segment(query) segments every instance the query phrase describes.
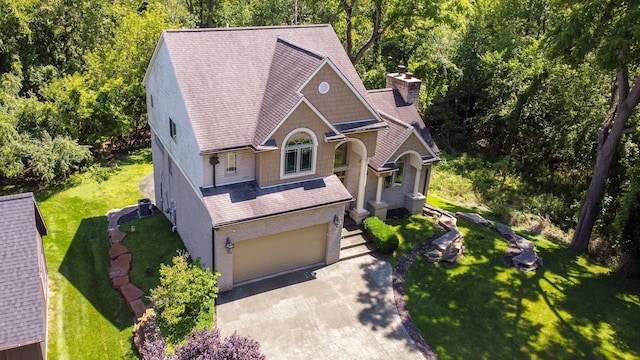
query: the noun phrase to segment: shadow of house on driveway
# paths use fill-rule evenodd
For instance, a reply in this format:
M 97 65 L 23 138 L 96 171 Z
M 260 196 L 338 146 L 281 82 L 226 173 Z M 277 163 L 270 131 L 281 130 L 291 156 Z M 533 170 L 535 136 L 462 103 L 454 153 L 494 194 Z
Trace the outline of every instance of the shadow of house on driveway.
M 133 318 L 131 314 L 119 293 L 111 287 L 109 276 L 109 258 L 108 253 L 110 245 L 106 231 L 107 226 L 105 216 L 94 217 L 82 219 L 79 226 L 63 259 L 58 270 L 103 317 L 109 321 L 116 327 L 121 330 L 133 325 Z M 65 311 L 81 311 L 81 304 L 77 308 L 65 309 Z M 65 300 L 65 306 L 74 305 L 72 301 Z
M 313 359 L 424 359 L 423 355 L 412 342 L 402 324 L 395 305 L 391 283 L 391 267 L 385 260 L 369 255 L 338 262 L 307 273 L 316 277 L 288 284 L 294 278 L 303 279 L 305 270 L 298 273 L 264 280 L 259 283 L 247 284 L 233 289 L 230 295 L 222 294 L 216 309 L 217 325 L 226 337 L 235 332 L 259 341 L 263 352 L 268 358 Z M 252 291 L 254 287 L 265 291 Z M 242 295 L 234 295 L 235 291 Z

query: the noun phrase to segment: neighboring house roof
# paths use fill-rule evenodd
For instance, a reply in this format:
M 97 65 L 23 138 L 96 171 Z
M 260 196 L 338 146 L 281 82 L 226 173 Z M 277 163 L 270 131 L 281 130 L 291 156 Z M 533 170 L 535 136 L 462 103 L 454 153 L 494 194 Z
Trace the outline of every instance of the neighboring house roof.
M 145 83 L 153 67 L 155 57 L 162 46 L 167 47 L 201 153 L 251 146 L 257 147 L 269 139 L 264 139 L 299 99 L 299 88 L 326 58 L 330 61 L 366 102 L 367 92 L 330 24 L 305 26 L 178 30 L 169 30 L 163 32 L 146 75 Z
M 0 197 L 0 350 L 42 341 L 46 341 L 46 302 L 40 272 L 41 248 L 36 241 L 39 241 L 38 232 L 42 236 L 47 235 L 47 230 L 32 193 L 27 193 Z
M 255 182 L 248 182 L 212 188 L 203 188 L 202 192 L 206 205 L 213 219 L 214 227 L 218 227 L 246 221 L 254 220 L 270 216 L 282 215 L 290 212 L 304 210 L 351 201 L 352 197 L 335 175 L 329 177 L 282 185 L 265 188 L 259 188 Z
M 374 109 L 379 112 L 382 118 L 389 126 L 388 130 L 378 132 L 377 144 L 375 156 L 370 159 L 369 166 L 378 171 L 383 171 L 393 169 L 390 163 L 396 160 L 390 158 L 413 132 L 420 137 L 430 152 L 430 154 L 422 157 L 424 162 L 434 162 L 440 160 L 438 156 L 440 151 L 431 136 L 418 112 L 414 106 L 405 102 L 399 92 L 395 89 L 383 89 L 369 91 L 369 100 Z

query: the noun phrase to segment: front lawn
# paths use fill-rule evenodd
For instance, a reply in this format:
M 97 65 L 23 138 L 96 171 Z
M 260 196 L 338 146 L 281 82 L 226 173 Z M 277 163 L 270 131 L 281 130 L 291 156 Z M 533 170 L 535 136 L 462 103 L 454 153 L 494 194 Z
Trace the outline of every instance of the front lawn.
M 420 256 L 410 269 L 406 279 L 406 295 L 412 319 L 428 343 L 442 359 L 555 358 L 581 359 L 640 358 L 640 344 L 637 340 L 637 325 L 640 321 L 640 281 L 622 278 L 608 269 L 594 264 L 572 252 L 563 242 L 539 236 L 528 236 L 536 245 L 536 250 L 544 261 L 544 266 L 536 271 L 525 273 L 506 267 L 503 257 L 507 244 L 501 237 L 484 227 L 460 220 L 457 225 L 464 236 L 466 253 L 459 263 L 434 265 Z
M 146 151 L 130 157 L 113 169 L 101 168 L 76 176 L 66 189 L 49 192 L 36 192 L 36 197 L 49 230 L 49 235 L 43 238 L 48 270 L 50 295 L 49 299 L 48 354 L 49 359 L 137 359 L 131 346 L 133 317 L 118 292 L 111 287 L 108 274 L 109 266 L 106 212 L 113 208 L 120 208 L 137 203 L 142 196 L 138 187 L 140 180 L 152 171 L 150 152 Z M 158 266 L 164 255 L 156 252 L 161 246 L 154 246 L 143 249 L 150 264 L 157 255 Z M 134 272 L 131 277 L 137 278 L 136 271 L 140 268 L 155 267 L 150 265 L 135 266 L 144 258 L 132 246 Z M 172 236 L 169 225 L 156 225 L 157 231 Z M 165 241 L 165 236 L 154 235 L 155 245 Z M 142 284 L 144 290 L 153 283 Z M 176 243 L 174 239 L 168 247 L 174 247 Z M 159 217 L 150 221 L 152 222 L 163 220 Z M 137 224 L 144 232 L 146 226 Z

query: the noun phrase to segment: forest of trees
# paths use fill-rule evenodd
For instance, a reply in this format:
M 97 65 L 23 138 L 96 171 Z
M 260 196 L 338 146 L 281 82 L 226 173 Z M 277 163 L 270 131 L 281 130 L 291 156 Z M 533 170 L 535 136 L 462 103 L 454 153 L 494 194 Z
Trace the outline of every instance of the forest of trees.
M 582 253 L 594 237 L 601 239 L 609 250 L 640 260 L 640 222 L 634 218 L 640 211 L 640 139 L 635 131 L 640 119 L 637 109 L 640 91 L 640 6 L 625 1 L 531 0 L 259 0 L 0 0 L 0 184 L 29 181 L 44 184 L 61 179 L 110 153 L 134 147 L 148 142 L 143 76 L 162 29 L 181 28 L 331 23 L 368 88 L 384 87 L 384 74 L 402 64 L 424 81 L 419 109 L 440 147 L 449 154 L 473 153 L 499 172 L 522 179 L 532 194 L 543 195 L 527 209 L 548 219 L 566 230 L 577 228 L 571 246 Z

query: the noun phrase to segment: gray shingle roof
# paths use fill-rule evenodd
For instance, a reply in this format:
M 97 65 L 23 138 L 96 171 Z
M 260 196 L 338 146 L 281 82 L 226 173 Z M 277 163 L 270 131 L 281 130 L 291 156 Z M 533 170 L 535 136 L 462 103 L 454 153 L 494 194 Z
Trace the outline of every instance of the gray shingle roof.
M 19 344 L 31 343 L 46 340 L 46 302 L 41 284 L 39 258 L 41 249 L 38 245 L 38 231 L 42 235 L 46 235 L 47 231 L 32 193 L 25 193 L 0 197 L 0 349 L 9 348 Z
M 376 152 L 374 157 L 371 158 L 369 165 L 376 170 L 384 168 L 385 163 L 394 152 L 399 148 L 410 133 L 415 129 L 424 141 L 436 155 L 440 152 L 418 112 L 413 105 L 405 103 L 402 97 L 398 91 L 394 89 L 369 90 L 369 101 L 373 108 L 381 114 L 383 119 L 389 126 L 388 130 L 378 132 Z M 424 156 L 428 154 L 420 154 Z
M 266 188 L 259 188 L 255 182 L 248 182 L 212 188 L 202 189 L 205 203 L 213 219 L 214 227 L 222 226 L 234 223 L 254 220 L 270 216 L 285 214 L 289 212 L 310 209 L 345 202 L 352 200 L 352 196 L 334 174 L 328 177 Z
M 303 97 L 297 91 L 322 62 L 324 57 L 306 50 L 279 38 L 277 42 L 275 52 L 273 57 L 259 114 L 253 145 L 257 146 L 266 141 L 269 134 L 280 122 L 289 111 Z
M 269 133 L 274 121 L 294 100 L 297 82 L 306 80 L 305 76 L 321 56 L 329 58 L 366 101 L 367 92 L 330 24 L 305 26 L 180 30 L 163 31 L 162 39 L 169 52 L 201 152 L 206 152 L 250 145 L 263 140 L 264 135 Z M 286 67 L 295 64 L 293 68 Z

